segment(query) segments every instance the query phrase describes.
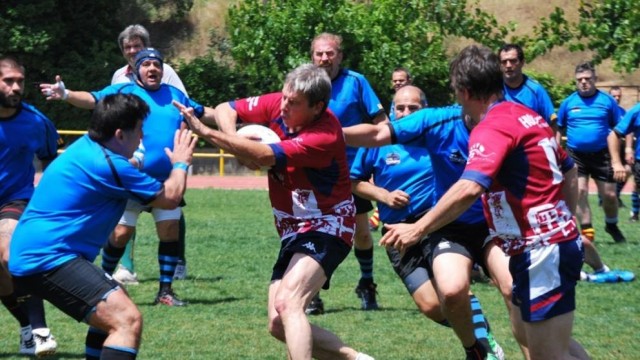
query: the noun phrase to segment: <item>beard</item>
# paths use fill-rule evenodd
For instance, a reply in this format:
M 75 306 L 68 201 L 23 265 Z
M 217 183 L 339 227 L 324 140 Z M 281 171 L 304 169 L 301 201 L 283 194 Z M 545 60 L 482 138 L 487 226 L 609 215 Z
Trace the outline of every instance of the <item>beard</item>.
M 17 94 L 19 95 L 7 96 L 1 92 L 0 95 L 0 107 L 7 108 L 18 108 L 20 104 L 22 99 L 22 95 Z

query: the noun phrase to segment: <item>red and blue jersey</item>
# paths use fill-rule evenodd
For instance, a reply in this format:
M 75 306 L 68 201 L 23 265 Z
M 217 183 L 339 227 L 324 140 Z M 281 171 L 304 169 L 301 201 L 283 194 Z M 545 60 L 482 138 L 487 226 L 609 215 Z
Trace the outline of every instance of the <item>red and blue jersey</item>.
M 485 117 L 472 131 L 469 140 L 469 156 L 467 165 L 461 178 L 474 181 L 488 190 L 482 197 L 485 213 L 491 233 L 506 253 L 510 255 L 517 254 L 553 243 L 575 240 L 578 234 L 574 218 L 565 201 L 562 192 L 564 178 L 563 173 L 574 167 L 572 159 L 557 144 L 549 124 L 539 115 L 528 108 L 518 104 L 504 101 L 494 105 L 490 108 Z
M 230 102 L 231 107 L 236 111 L 240 121 L 268 126 L 279 135 L 282 142 L 268 145 L 274 150 L 276 163 L 268 172 L 269 195 L 274 214 L 276 228 L 282 240 L 300 233 L 315 231 L 339 237 L 350 246 L 355 230 L 355 207 L 353 201 L 345 148 L 346 147 L 340 123 L 330 111 L 326 111 L 320 118 L 296 133 L 289 133 L 282 119 L 280 111 L 282 93 L 274 93 Z

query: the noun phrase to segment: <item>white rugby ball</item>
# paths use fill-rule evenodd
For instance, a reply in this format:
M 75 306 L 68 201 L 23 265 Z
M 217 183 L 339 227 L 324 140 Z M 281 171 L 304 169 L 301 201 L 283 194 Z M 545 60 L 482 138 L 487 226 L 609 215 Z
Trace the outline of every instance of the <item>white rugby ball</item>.
M 277 143 L 281 141 L 278 135 L 272 130 L 268 127 L 256 124 L 249 124 L 251 125 L 246 125 L 237 130 L 237 134 L 243 136 L 247 136 L 256 137 L 260 138 L 260 142 L 264 144 L 270 144 Z

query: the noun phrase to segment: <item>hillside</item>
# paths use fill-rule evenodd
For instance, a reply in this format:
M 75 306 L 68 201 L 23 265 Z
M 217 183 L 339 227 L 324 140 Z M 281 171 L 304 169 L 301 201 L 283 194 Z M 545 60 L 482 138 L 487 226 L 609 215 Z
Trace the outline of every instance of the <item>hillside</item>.
M 172 40 L 173 33 L 169 33 L 167 37 L 161 36 L 161 38 L 170 39 L 170 44 L 166 44 L 171 50 L 175 57 L 188 61 L 193 58 L 205 53 L 208 47 L 210 30 L 223 28 L 228 6 L 241 0 L 195 0 L 194 5 L 190 13 L 190 21 L 192 28 L 189 39 Z M 510 21 L 517 23 L 516 34 L 524 34 L 530 31 L 540 18 L 549 14 L 556 7 L 563 8 L 567 17 L 571 20 L 577 20 L 577 12 L 578 2 L 574 0 L 552 0 L 548 2 L 534 2 L 530 0 L 512 0 L 508 2 L 501 0 L 479 0 L 480 8 L 495 15 L 501 24 L 506 24 Z M 558 48 L 530 63 L 524 68 L 537 72 L 550 74 L 564 82 L 571 81 L 576 63 L 589 58 L 589 53 L 574 53 L 562 48 Z M 615 73 L 610 62 L 605 62 L 598 67 L 599 87 L 606 88 L 613 85 L 623 86 L 623 107 L 628 108 L 640 100 L 637 87 L 640 83 L 640 70 L 627 74 Z M 451 47 L 452 53 L 467 43 L 457 41 Z

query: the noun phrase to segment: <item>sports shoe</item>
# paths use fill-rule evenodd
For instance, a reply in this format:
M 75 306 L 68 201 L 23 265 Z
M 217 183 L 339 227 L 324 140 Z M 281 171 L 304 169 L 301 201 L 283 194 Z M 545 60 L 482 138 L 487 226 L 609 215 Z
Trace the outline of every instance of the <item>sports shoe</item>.
M 51 333 L 50 329 L 46 328 L 41 328 L 37 329 L 33 329 L 32 333 L 35 344 L 35 356 L 40 357 L 49 356 L 54 355 L 57 349 L 57 343 L 54 336 Z
M 605 227 L 605 231 L 610 234 L 616 243 L 622 243 L 626 242 L 626 239 L 616 224 L 607 223 Z
M 124 266 L 118 265 L 117 269 L 112 276 L 114 280 L 118 282 L 123 285 L 138 285 L 139 283 L 137 276 L 137 273 L 133 273 L 128 269 Z
M 188 303 L 179 299 L 173 291 L 172 289 L 164 289 L 159 292 L 154 301 L 154 305 L 161 304 L 169 306 L 175 306 L 177 307 L 186 306 Z
M 609 271 L 600 272 L 589 274 L 587 274 L 587 281 L 597 283 L 607 283 L 628 282 L 632 281 L 636 278 L 633 272 L 622 270 L 611 270 Z
M 490 346 L 492 354 L 496 357 L 494 358 L 500 360 L 505 360 L 505 355 L 504 351 L 500 345 L 498 344 L 490 330 L 488 330 L 487 333 L 487 340 Z M 488 355 L 487 359 L 491 358 Z
M 366 311 L 373 310 L 378 310 L 379 308 L 376 299 L 377 290 L 376 292 L 377 284 L 373 283 L 365 284 L 360 283 L 355 289 L 356 296 L 361 299 L 361 309 Z
M 32 332 L 31 326 L 27 326 L 21 329 L 19 354 L 24 355 L 35 355 L 35 341 Z
M 318 293 L 314 296 L 309 304 L 305 310 L 306 315 L 319 315 L 324 314 L 324 307 L 323 302 Z
M 629 221 L 632 222 L 638 222 L 640 220 L 639 217 L 638 213 L 635 213 L 631 212 L 630 215 Z

